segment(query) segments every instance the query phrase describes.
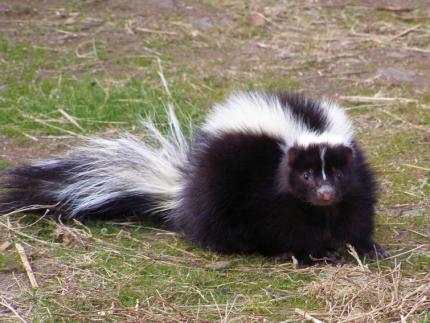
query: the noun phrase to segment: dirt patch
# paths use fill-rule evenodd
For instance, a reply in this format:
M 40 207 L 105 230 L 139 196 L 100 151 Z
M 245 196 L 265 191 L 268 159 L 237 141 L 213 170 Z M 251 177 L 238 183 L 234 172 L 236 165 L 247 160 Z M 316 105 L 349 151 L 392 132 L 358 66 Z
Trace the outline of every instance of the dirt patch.
M 5 1 L 0 2 L 1 27 L 14 41 L 73 55 L 80 61 L 73 73 L 87 72 L 90 65 L 95 73 L 107 74 L 111 77 L 145 78 L 145 68 L 136 69 L 126 59 L 141 56 L 168 58 L 166 71 L 173 74 L 183 66 L 201 78 L 209 76 L 242 79 L 249 78 L 249 73 L 256 75 L 272 74 L 282 78 L 295 80 L 306 85 L 306 91 L 314 94 L 336 96 L 358 85 L 369 88 L 380 88 L 378 69 L 384 68 L 401 68 L 416 75 L 408 82 L 393 82 L 394 86 L 407 86 L 420 95 L 430 88 L 429 68 L 430 57 L 427 47 L 428 24 L 417 17 L 425 6 L 425 0 L 407 4 L 415 10 L 401 14 L 376 10 L 378 6 L 365 2 L 350 1 L 337 4 L 329 1 L 315 2 L 267 4 L 263 1 L 255 1 L 248 5 L 235 2 L 220 5 L 187 0 L 139 1 L 122 2 L 111 0 L 82 2 L 76 1 L 51 4 L 41 1 L 23 3 L 18 7 Z M 264 23 L 252 24 L 256 12 Z M 22 18 L 23 11 L 32 19 Z M 415 18 L 416 22 L 415 29 L 410 27 Z
M 0 160 L 4 161 L 8 164 L 13 165 L 18 165 L 33 160 L 43 159 L 66 150 L 72 142 L 77 141 L 71 138 L 63 139 L 58 138 L 48 139 L 38 138 L 37 141 L 30 140 L 25 142 L 19 141 L 19 143 L 16 139 L 0 136 Z

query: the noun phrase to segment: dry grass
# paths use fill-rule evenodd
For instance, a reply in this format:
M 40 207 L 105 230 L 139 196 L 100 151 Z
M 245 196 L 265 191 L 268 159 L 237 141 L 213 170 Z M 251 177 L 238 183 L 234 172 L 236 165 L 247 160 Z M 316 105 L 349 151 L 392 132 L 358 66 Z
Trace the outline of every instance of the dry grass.
M 233 259 L 221 261 L 204 251 L 184 247 L 175 234 L 155 228 L 138 241 L 129 229 L 140 226 L 132 222 L 119 224 L 122 228 L 113 234 L 105 233 L 101 239 L 89 228 L 79 223 L 70 226 L 37 218 L 33 223 L 3 215 L 0 219 L 0 232 L 8 241 L 24 245 L 39 286 L 32 284 L 26 275 L 22 262 L 17 257 L 8 271 L 1 272 L 0 299 L 0 315 L 4 321 L 26 321 L 32 317 L 40 320 L 65 319 L 99 321 L 110 320 L 133 321 L 137 320 L 182 322 L 216 320 L 227 322 L 239 321 L 243 322 L 262 321 L 266 315 L 250 310 L 250 308 L 270 308 L 275 304 L 298 297 L 304 300 L 315 300 L 318 306 L 310 309 L 295 305 L 278 309 L 282 321 L 296 321 L 304 318 L 314 322 L 418 322 L 430 308 L 430 274 L 426 271 L 417 271 L 412 274 L 402 272 L 403 262 L 409 254 L 401 253 L 390 261 L 366 264 L 354 254 L 350 264 L 304 268 L 297 268 L 289 263 L 280 263 L 248 264 Z M 145 268 L 148 264 L 169 267 L 170 276 L 163 274 L 166 289 L 156 289 L 146 297 L 136 297 L 134 306 L 124 306 L 119 300 L 121 289 L 145 275 Z M 256 279 L 254 284 L 261 284 L 258 277 L 253 277 L 256 271 L 276 281 L 297 281 L 296 274 L 305 279 L 297 288 L 286 290 L 261 285 L 262 292 L 246 294 L 238 289 L 222 302 L 214 296 L 219 290 L 237 282 L 235 274 L 240 273 L 241 279 Z M 189 274 L 221 271 L 224 279 L 208 286 L 191 283 L 179 284 L 174 280 L 182 278 L 170 270 L 180 268 Z M 123 262 L 118 269 L 99 259 L 101 254 L 108 255 L 107 262 L 119 259 Z M 44 222 L 51 239 L 40 239 L 40 221 Z M 153 249 L 150 244 L 156 242 L 166 249 L 160 252 Z M 14 253 L 12 243 L 1 252 Z M 135 247 L 125 247 L 124 241 L 135 241 Z M 239 283 L 245 286 L 254 282 L 244 280 Z M 92 309 L 85 308 L 84 303 L 93 304 Z M 185 300 L 177 295 L 190 295 Z M 189 302 L 189 298 L 195 298 L 199 301 Z
M 6 322 L 31 321 L 129 321 L 186 322 L 190 321 L 251 322 L 283 321 L 346 322 L 428 322 L 430 309 L 430 190 L 429 186 L 430 168 L 430 95 L 430 17 L 426 1 L 377 6 L 367 1 L 188 1 L 62 1 L 35 1 L 30 5 L 0 1 L 0 130 L 3 135 L 24 136 L 28 140 L 22 145 L 1 136 L 2 158 L 9 164 L 60 149 L 89 132 L 96 130 L 114 132 L 120 127 L 133 128 L 135 114 L 163 110 L 163 103 L 172 101 L 182 113 L 198 121 L 210 104 L 236 88 L 299 89 L 309 94 L 338 98 L 354 118 L 360 139 L 381 181 L 381 197 L 378 212 L 377 239 L 395 256 L 380 262 L 366 262 L 346 253 L 344 265 L 298 268 L 293 264 L 257 257 L 224 257 L 190 246 L 174 233 L 132 222 L 88 224 L 52 222 L 41 218 L 27 217 L 28 213 L 0 215 L 0 320 Z
M 347 265 L 334 268 L 326 268 L 320 275 L 319 280 L 306 287 L 307 291 L 325 302 L 326 310 L 321 312 L 316 312 L 315 316 L 322 317 L 331 322 L 380 322 L 384 321 L 395 322 L 411 322 L 416 321 L 416 314 L 430 310 L 430 273 L 422 273 L 413 278 L 402 278 L 401 262 L 395 264 L 392 268 L 369 270 L 356 266 Z

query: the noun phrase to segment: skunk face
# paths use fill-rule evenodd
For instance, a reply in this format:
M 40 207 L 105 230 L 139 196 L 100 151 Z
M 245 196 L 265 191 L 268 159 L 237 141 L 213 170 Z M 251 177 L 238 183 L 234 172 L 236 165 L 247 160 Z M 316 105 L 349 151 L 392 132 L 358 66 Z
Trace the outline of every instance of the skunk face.
M 351 176 L 351 166 L 353 155 L 352 149 L 346 146 L 342 145 L 331 146 L 327 145 L 310 145 L 306 147 L 294 146 L 288 150 L 287 158 L 288 162 L 287 170 L 288 189 L 290 194 L 302 201 L 315 206 L 329 206 L 340 202 L 348 191 L 350 186 Z

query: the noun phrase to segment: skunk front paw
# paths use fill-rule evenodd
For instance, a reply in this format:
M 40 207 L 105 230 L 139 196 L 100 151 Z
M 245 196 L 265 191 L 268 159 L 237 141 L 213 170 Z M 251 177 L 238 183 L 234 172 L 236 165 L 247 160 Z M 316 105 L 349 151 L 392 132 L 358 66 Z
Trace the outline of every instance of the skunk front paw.
M 363 253 L 363 256 L 370 259 L 374 259 L 378 258 L 381 259 L 388 258 L 390 255 L 391 254 L 382 247 L 382 246 L 375 242 L 373 244 L 373 249 Z

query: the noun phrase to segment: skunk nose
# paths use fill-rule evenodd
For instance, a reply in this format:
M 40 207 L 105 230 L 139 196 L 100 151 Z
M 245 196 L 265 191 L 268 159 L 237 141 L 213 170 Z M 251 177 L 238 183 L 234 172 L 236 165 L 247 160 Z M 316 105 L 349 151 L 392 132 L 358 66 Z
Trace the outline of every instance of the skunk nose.
M 333 199 L 333 194 L 330 192 L 326 192 L 322 193 L 319 195 L 320 199 L 321 199 L 325 201 L 329 201 Z
M 334 198 L 334 189 L 329 186 L 323 186 L 319 188 L 317 192 L 318 198 L 323 201 L 332 201 Z

